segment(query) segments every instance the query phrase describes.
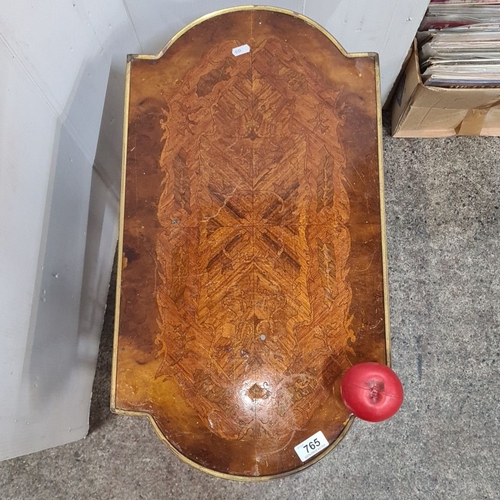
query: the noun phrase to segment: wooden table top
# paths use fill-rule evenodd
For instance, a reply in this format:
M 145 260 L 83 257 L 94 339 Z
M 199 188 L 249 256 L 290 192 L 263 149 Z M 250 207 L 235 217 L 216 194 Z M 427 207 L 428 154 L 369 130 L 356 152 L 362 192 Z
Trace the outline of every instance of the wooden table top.
M 119 282 L 111 408 L 118 412 L 149 416 L 158 433 L 178 456 L 209 473 L 239 479 L 261 479 L 295 472 L 319 459 L 339 441 L 353 420 L 338 393 L 340 376 L 352 365 L 364 361 L 389 363 L 380 154 L 380 117 L 376 55 L 347 56 L 328 34 L 299 15 L 262 8 L 231 10 L 196 23 L 176 37 L 159 57 L 129 57 Z M 294 448 L 321 430 L 329 447 L 303 461 Z

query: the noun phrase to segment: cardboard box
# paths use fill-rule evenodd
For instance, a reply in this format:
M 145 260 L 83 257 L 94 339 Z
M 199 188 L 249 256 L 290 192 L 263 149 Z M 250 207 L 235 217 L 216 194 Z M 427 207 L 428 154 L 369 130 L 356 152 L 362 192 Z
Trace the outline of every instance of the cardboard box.
M 500 88 L 450 89 L 424 86 L 421 77 L 418 56 L 418 49 L 415 39 L 412 52 L 402 76 L 392 102 L 392 134 L 396 137 L 448 137 L 458 135 L 478 136 L 500 136 Z

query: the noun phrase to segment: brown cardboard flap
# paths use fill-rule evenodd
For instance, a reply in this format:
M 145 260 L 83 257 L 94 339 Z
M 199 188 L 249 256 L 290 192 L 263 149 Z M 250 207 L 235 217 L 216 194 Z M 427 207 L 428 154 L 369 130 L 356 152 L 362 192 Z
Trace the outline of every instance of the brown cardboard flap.
M 466 136 L 475 136 L 480 135 L 487 114 L 490 109 L 470 109 L 466 114 L 462 121 L 456 129 L 456 134 Z
M 479 108 L 471 109 L 468 110 L 463 120 L 456 129 L 457 135 L 462 135 L 473 136 L 480 135 L 484 125 L 486 117 L 491 109 L 500 105 L 500 98 Z

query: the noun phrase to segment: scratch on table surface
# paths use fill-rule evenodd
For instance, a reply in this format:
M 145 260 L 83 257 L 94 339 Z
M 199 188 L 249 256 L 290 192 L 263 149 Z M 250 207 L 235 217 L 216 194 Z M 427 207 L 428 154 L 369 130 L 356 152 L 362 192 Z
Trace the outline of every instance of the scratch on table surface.
M 368 270 L 371 266 L 375 257 L 376 253 L 377 252 L 373 252 L 369 264 L 365 267 L 367 268 L 360 269 L 362 268 L 355 269 L 358 271 L 364 272 Z
M 226 206 L 229 201 L 233 196 L 239 187 L 240 187 L 241 183 L 238 183 L 234 188 L 229 194 L 225 196 L 224 201 L 224 202 L 218 209 L 214 215 L 206 217 L 200 222 L 204 223 L 208 223 L 210 220 L 215 218 L 219 216 L 221 212 Z

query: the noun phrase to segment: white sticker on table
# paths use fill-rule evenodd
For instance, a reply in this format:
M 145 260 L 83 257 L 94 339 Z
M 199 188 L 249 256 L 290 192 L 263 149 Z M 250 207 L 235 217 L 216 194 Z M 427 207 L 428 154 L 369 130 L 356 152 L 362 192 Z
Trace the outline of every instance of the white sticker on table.
M 313 435 L 296 446 L 294 449 L 297 454 L 302 462 L 304 462 L 329 446 L 329 443 L 324 435 L 321 430 Z
M 250 52 L 250 46 L 247 44 L 237 47 L 232 49 L 232 52 L 233 56 L 239 56 Z

